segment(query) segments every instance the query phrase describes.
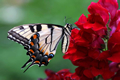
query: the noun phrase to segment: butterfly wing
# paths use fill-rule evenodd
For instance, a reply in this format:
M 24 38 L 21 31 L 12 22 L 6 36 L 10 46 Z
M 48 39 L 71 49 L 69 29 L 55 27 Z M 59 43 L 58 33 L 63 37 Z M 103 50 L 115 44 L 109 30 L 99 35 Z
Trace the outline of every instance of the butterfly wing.
M 64 29 L 64 33 L 62 41 L 62 52 L 65 53 L 67 52 L 69 46 L 71 33 L 72 28 L 71 24 L 66 24 Z
M 29 62 L 33 62 L 30 65 L 24 72 L 31 66 L 35 64 L 38 64 L 40 66 L 44 64 L 45 65 L 47 65 L 49 63 L 50 59 L 54 57 L 57 47 L 57 46 L 59 42 L 62 38 L 64 34 L 64 30 L 62 26 L 50 24 L 32 24 L 30 25 L 25 25 L 16 27 L 12 29 L 8 32 L 8 38 L 10 38 L 10 39 L 15 41 L 21 44 L 26 47 L 27 47 L 28 53 L 27 51 L 27 55 L 31 56 L 30 57 L 30 59 L 24 64 L 22 68 L 24 68 Z
M 70 41 L 70 35 L 64 34 L 62 41 L 62 52 L 65 53 L 68 49 Z
M 19 43 L 20 45 L 21 43 L 24 47 L 28 48 L 28 42 L 30 38 L 33 34 L 35 34 L 36 31 L 37 33 L 37 28 L 39 27 L 39 23 L 38 25 L 34 24 L 28 24 L 30 25 L 27 24 L 25 25 L 15 27 L 8 31 L 8 39 L 12 40 Z M 35 27 L 35 25 L 36 25 L 36 26 Z

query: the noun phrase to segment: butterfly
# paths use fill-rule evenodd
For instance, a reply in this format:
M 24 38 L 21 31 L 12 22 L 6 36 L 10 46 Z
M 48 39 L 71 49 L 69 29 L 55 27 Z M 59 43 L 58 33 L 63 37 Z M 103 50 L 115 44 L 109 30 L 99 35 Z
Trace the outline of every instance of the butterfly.
M 19 26 L 13 28 L 8 31 L 8 39 L 12 40 L 19 43 L 20 44 L 22 44 L 27 51 L 26 55 L 27 54 L 30 58 L 22 67 L 23 68 L 29 63 L 31 62 L 31 64 L 26 68 L 24 72 L 30 67 L 35 64 L 37 64 L 39 67 L 43 65 L 47 66 L 50 61 L 54 56 L 56 52 L 57 47 L 61 39 L 62 41 L 62 51 L 64 54 L 67 50 L 69 45 L 70 38 L 72 27 L 70 24 L 67 24 L 64 26 L 52 24 L 28 24 Z

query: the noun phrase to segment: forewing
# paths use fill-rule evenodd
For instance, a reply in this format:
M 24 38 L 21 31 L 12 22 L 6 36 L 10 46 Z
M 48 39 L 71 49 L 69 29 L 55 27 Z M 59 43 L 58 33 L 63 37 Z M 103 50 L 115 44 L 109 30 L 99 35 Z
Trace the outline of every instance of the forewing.
M 27 25 L 23 25 L 15 27 L 8 31 L 8 38 L 23 45 L 23 46 L 28 47 L 28 42 L 31 36 L 37 32 L 37 27 L 40 25 L 36 24 L 25 24 Z

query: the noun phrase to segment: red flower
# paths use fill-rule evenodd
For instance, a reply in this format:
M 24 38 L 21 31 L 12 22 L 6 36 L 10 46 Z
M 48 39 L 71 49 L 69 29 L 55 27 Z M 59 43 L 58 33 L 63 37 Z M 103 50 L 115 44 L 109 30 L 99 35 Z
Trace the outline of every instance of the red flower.
M 109 17 L 108 10 L 107 10 L 99 4 L 97 3 L 92 2 L 88 7 L 88 11 L 92 14 L 99 14 L 102 18 L 105 24 L 107 24 L 107 23 L 109 19 Z
M 116 30 L 112 35 L 108 42 L 108 49 L 110 50 L 110 54 L 111 56 L 107 59 L 112 61 L 115 62 L 120 62 L 120 56 L 119 58 L 120 54 L 120 49 L 119 51 L 120 45 L 120 23 L 119 23 Z
M 75 73 L 71 73 L 70 74 L 69 69 L 64 69 L 57 72 L 56 73 L 52 71 L 47 69 L 46 71 L 45 69 L 45 72 L 47 76 L 48 77 L 44 80 L 72 80 L 76 79 L 74 80 L 80 80 L 80 76 L 79 78 Z M 39 80 L 43 80 L 43 79 L 40 78 Z
M 104 8 L 108 10 L 111 16 L 111 20 L 112 19 L 115 17 L 117 9 L 118 9 L 118 5 L 117 0 L 99 0 L 98 3 L 104 7 Z
M 106 61 L 93 60 L 90 65 L 92 67 L 87 68 L 83 71 L 84 75 L 88 77 L 88 78 L 92 78 L 101 74 L 104 79 L 108 79 L 112 77 L 114 74 L 114 72 L 111 72 L 109 69 L 108 62 Z
M 89 15 L 87 19 L 84 15 L 80 15 L 82 16 L 78 19 L 79 20 L 74 23 L 81 29 L 89 34 L 89 33 L 92 34 L 98 35 L 102 37 L 106 35 L 107 27 L 106 29 L 105 23 L 101 17 L 102 16 L 95 14 L 91 14 L 93 15 Z M 83 22 L 82 20 L 83 18 Z M 91 34 L 91 36 L 92 36 L 92 35 Z M 90 39 L 91 41 L 91 38 Z M 93 38 L 92 37 L 92 39 L 93 39 Z

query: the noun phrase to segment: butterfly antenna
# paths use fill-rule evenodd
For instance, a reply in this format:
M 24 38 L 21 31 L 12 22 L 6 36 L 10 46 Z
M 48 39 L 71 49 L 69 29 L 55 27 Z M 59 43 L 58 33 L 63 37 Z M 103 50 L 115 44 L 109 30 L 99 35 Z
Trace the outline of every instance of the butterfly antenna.
M 66 21 L 66 17 L 65 15 L 64 23 L 66 24 L 67 22 Z
M 67 24 L 68 19 L 72 19 L 70 18 L 66 18 L 66 15 L 64 20 L 65 24 Z
M 25 70 L 23 73 L 24 73 L 35 63 L 32 62 Z

